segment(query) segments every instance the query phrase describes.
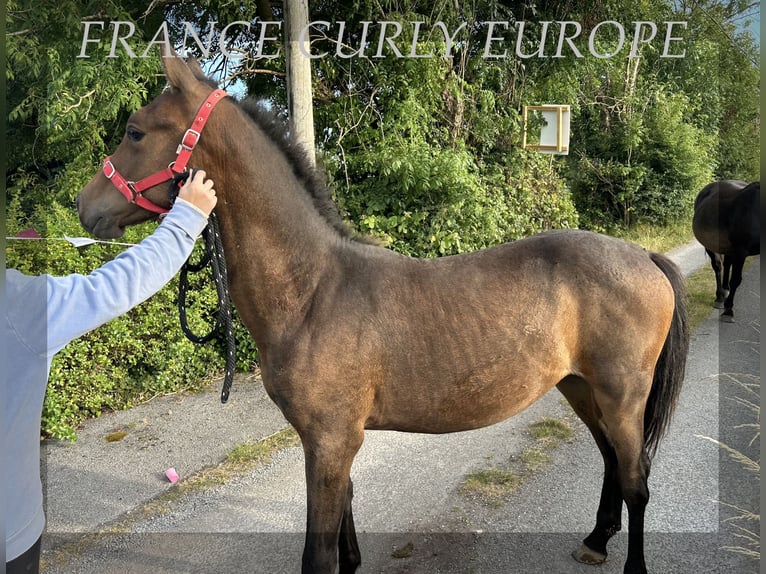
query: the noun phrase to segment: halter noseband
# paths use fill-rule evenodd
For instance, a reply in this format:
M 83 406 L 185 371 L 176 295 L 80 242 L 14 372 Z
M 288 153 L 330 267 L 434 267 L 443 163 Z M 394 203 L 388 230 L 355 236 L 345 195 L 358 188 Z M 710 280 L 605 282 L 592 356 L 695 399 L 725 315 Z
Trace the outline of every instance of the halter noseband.
M 204 127 L 215 105 L 228 95 L 224 90 L 216 89 L 206 99 L 200 107 L 191 126 L 186 130 L 176 151 L 176 160 L 170 163 L 168 167 L 136 182 L 127 180 L 119 173 L 109 156 L 105 158 L 102 169 L 104 174 L 127 200 L 148 211 L 159 214 L 166 214 L 170 209 L 157 205 L 142 195 L 144 191 L 159 184 L 176 179 L 177 176 L 185 171 L 193 150 L 200 138 Z

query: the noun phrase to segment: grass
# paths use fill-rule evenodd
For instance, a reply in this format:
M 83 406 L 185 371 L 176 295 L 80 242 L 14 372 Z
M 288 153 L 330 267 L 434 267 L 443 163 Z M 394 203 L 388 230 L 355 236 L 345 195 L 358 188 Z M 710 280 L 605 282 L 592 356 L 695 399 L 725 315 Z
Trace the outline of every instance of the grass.
M 571 440 L 574 435 L 571 425 L 564 419 L 557 419 L 545 417 L 530 425 L 530 432 L 537 441 L 550 446 L 558 446 L 559 442 Z
M 269 464 L 277 452 L 300 444 L 300 440 L 295 430 L 290 426 L 258 441 L 249 441 L 236 446 L 231 449 L 223 462 L 215 466 L 204 469 L 177 483 L 160 496 L 146 503 L 139 513 L 144 519 L 166 514 L 172 511 L 172 506 L 189 493 L 201 491 L 213 487 L 224 485 L 237 476 L 263 465 Z
M 277 452 L 300 444 L 300 440 L 295 430 L 290 426 L 258 441 L 249 441 L 236 446 L 231 449 L 222 463 L 216 466 L 205 469 L 180 482 L 175 486 L 181 495 L 190 491 L 206 489 L 208 486 L 225 484 L 237 475 L 270 463 Z
M 519 455 L 518 460 L 507 465 L 501 465 L 468 473 L 462 483 L 460 489 L 463 494 L 474 496 L 482 502 L 490 506 L 498 507 L 534 472 L 548 465 L 551 461 L 550 452 L 561 444 L 574 438 L 574 432 L 567 417 L 558 419 L 543 417 L 529 426 L 529 433 L 534 442 Z
M 742 508 L 736 505 L 720 502 L 721 505 L 735 511 L 734 515 L 724 519 L 724 523 L 731 528 L 733 536 L 739 541 L 739 545 L 730 544 L 722 547 L 722 550 L 742 554 L 760 562 L 760 518 L 759 509 L 751 510 Z M 753 412 L 753 422 L 740 424 L 734 428 L 752 428 L 753 434 L 748 446 L 752 446 L 760 437 L 760 377 L 749 375 L 739 375 L 721 374 L 730 379 L 744 390 L 745 397 L 738 395 L 733 398 Z M 751 480 L 760 484 L 760 460 L 753 459 L 734 447 L 707 436 L 695 435 L 696 437 L 716 444 L 734 461 L 739 465 L 743 472 L 744 480 Z
M 226 460 L 226 466 L 240 471 L 249 470 L 257 466 L 271 462 L 273 454 L 284 449 L 300 445 L 300 440 L 296 432 L 291 426 L 259 441 L 249 441 L 236 446 L 228 454 Z
M 734 515 L 726 518 L 723 522 L 731 528 L 736 539 L 740 541 L 740 545 L 728 545 L 721 548 L 724 550 L 741 554 L 760 561 L 760 518 L 759 509 L 751 510 L 720 501 L 721 505 L 735 511 Z M 755 442 L 760 440 L 760 376 L 741 373 L 736 374 L 728 373 L 721 373 L 720 378 L 733 384 L 739 389 L 736 395 L 730 399 L 744 407 L 752 413 L 752 422 L 746 422 L 735 426 L 736 429 L 748 429 L 752 432 L 752 436 L 746 447 L 752 447 Z M 760 459 L 756 460 L 748 456 L 735 447 L 729 445 L 707 436 L 695 435 L 696 437 L 716 444 L 734 461 L 739 465 L 743 472 L 743 478 L 760 484 Z M 741 341 L 746 344 L 754 343 L 750 341 Z M 759 322 L 756 329 L 760 331 Z
M 109 433 L 104 437 L 107 442 L 116 442 L 121 440 L 127 436 L 129 432 L 122 430 L 124 431 L 116 431 Z
M 524 464 L 529 471 L 535 471 L 545 466 L 551 462 L 551 456 L 541 448 L 537 447 L 530 447 L 523 451 L 519 458 Z
M 414 552 L 414 544 L 411 542 L 407 542 L 405 545 L 392 551 L 391 556 L 394 558 L 399 559 L 408 558 L 412 556 Z
M 671 223 L 667 226 L 661 227 L 643 224 L 639 224 L 627 229 L 610 230 L 609 234 L 640 245 L 648 250 L 660 253 L 664 253 L 676 247 L 689 242 L 694 238 L 691 226 L 691 219 L 686 219 Z
M 699 326 L 710 314 L 712 310 L 712 304 L 715 299 L 715 282 L 712 269 L 706 266 L 691 274 L 685 281 L 690 331 L 696 330 Z
M 689 276 L 685 279 L 687 305 L 689 314 L 690 328 L 693 331 L 707 318 L 712 311 L 712 305 L 715 299 L 715 280 L 713 272 L 707 260 L 705 265 Z M 748 269 L 753 262 L 752 258 L 748 258 L 745 263 L 744 270 Z
M 718 378 L 721 389 L 734 384 L 735 394 L 728 398 L 741 406 L 750 413 L 751 418 L 750 422 L 741 422 L 732 428 L 737 429 L 746 429 L 751 433 L 750 438 L 746 445 L 730 445 L 708 436 L 694 435 L 698 438 L 714 443 L 736 463 L 741 471 L 739 478 L 744 482 L 760 485 L 760 459 L 754 459 L 741 451 L 752 447 L 760 438 L 760 374 L 732 373 L 721 373 Z M 737 542 L 723 546 L 722 550 L 744 555 L 760 562 L 760 508 L 751 509 L 720 501 L 721 506 L 728 509 L 732 515 L 723 520 L 722 527 L 727 527 Z M 760 355 L 760 320 L 756 319 L 750 325 L 753 331 L 753 340 L 740 340 L 735 343 L 744 347 L 750 352 Z
M 511 469 L 493 468 L 484 470 L 472 472 L 467 475 L 462 485 L 461 490 L 465 493 L 470 493 L 478 496 L 486 502 L 490 502 L 494 505 L 500 505 L 502 499 L 516 489 L 521 482 L 522 478 L 519 474 Z

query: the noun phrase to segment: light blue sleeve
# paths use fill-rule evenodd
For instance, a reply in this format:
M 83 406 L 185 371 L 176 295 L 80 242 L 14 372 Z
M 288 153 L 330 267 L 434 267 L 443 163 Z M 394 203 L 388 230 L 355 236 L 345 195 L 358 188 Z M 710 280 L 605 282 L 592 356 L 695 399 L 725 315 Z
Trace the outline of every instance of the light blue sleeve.
M 47 276 L 47 355 L 52 356 L 72 340 L 112 319 L 125 313 L 161 289 L 178 271 L 190 254 L 197 238 L 207 223 L 204 214 L 188 203 L 179 199 L 153 234 L 88 275 L 72 275 L 61 277 Z

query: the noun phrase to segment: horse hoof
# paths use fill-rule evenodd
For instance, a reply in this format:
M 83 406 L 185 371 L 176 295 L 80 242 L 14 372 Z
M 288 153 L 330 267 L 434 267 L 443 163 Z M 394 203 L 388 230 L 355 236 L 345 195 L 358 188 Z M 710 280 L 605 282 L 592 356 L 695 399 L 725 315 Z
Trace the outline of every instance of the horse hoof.
M 583 544 L 580 548 L 572 553 L 574 559 L 579 562 L 590 565 L 599 565 L 604 563 L 607 559 L 607 555 L 593 550 Z
M 735 323 L 733 315 L 724 314 L 720 314 L 720 321 L 722 322 L 731 323 Z
M 724 307 L 724 302 L 722 301 L 715 301 L 713 304 L 713 308 L 719 309 L 723 309 Z

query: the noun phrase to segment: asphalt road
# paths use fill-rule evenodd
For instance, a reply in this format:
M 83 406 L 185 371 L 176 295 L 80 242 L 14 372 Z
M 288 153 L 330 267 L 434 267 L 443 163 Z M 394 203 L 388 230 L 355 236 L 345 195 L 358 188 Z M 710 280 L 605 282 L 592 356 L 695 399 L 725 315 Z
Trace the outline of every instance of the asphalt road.
M 462 493 L 459 487 L 468 472 L 510 464 L 532 442 L 527 426 L 542 417 L 566 417 L 570 412 L 555 389 L 519 416 L 483 430 L 439 436 L 369 431 L 352 470 L 356 494 L 354 511 L 363 559 L 362 573 L 622 573 L 627 536 L 620 532 L 610 544 L 608 562 L 597 568 L 576 564 L 569 556 L 593 525 L 603 471 L 600 456 L 582 423 L 574 421 L 575 437 L 551 452 L 552 463 L 532 473 L 508 499 L 496 505 Z M 183 437 L 200 433 L 194 453 L 206 451 L 210 435 L 215 435 L 215 414 L 203 424 L 184 419 L 184 408 L 197 399 L 188 398 L 154 402 L 146 410 L 99 422 L 97 429 L 86 429 L 76 445 L 51 444 L 47 450 L 48 522 L 45 554 L 48 574 L 79 573 L 270 573 L 299 572 L 306 502 L 301 449 L 285 449 L 269 464 L 223 485 L 185 496 L 165 514 L 135 521 L 127 532 L 112 532 L 85 541 L 82 536 L 125 514 L 156 491 L 167 489 L 161 478 L 162 461 L 153 462 L 156 468 L 132 479 L 131 472 L 146 463 L 141 454 L 160 453 L 172 461 L 174 451 L 183 451 Z M 760 512 L 759 480 L 728 456 L 726 451 L 703 437 L 715 438 L 759 461 L 759 441 L 750 444 L 755 430 L 739 426 L 757 421 L 746 401 L 760 402 L 745 386 L 760 383 L 760 269 L 757 257 L 737 295 L 737 323 L 720 324 L 715 310 L 693 336 L 686 380 L 673 424 L 654 461 L 650 483 L 652 496 L 647 512 L 646 555 L 651 573 L 758 573 L 758 561 L 722 547 L 745 545 L 737 526 L 753 528 L 753 524 L 730 519 L 741 513 L 727 505 Z M 254 384 L 239 400 L 236 428 L 257 427 L 262 437 L 284 424 L 273 407 Z M 120 445 L 103 445 L 103 432 L 134 421 L 127 441 Z M 57 560 L 54 550 L 71 541 L 81 541 L 77 551 Z

